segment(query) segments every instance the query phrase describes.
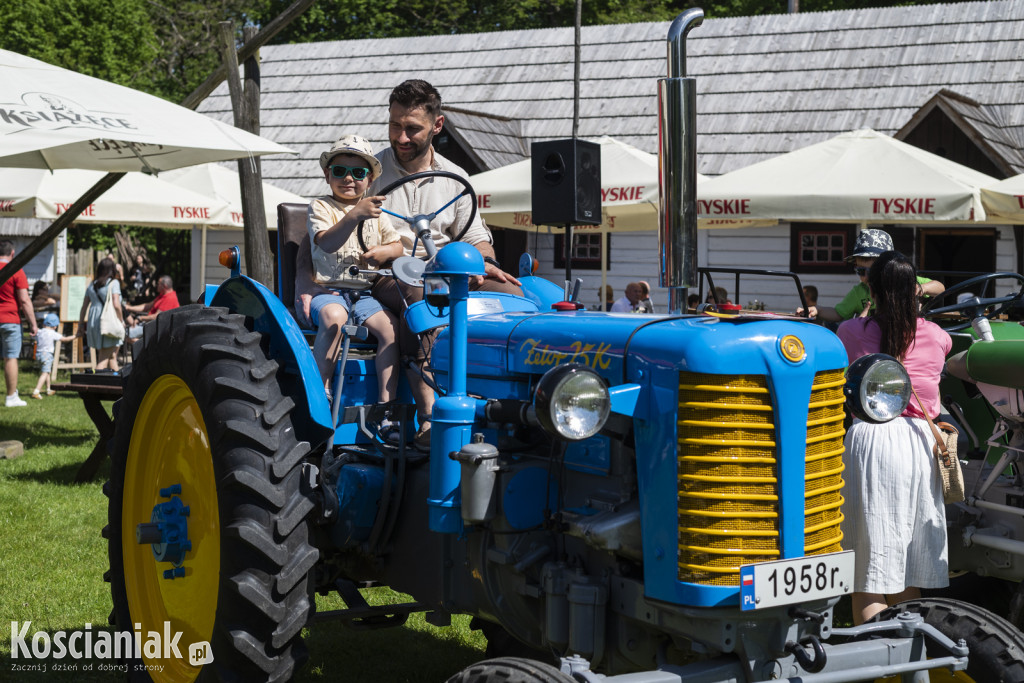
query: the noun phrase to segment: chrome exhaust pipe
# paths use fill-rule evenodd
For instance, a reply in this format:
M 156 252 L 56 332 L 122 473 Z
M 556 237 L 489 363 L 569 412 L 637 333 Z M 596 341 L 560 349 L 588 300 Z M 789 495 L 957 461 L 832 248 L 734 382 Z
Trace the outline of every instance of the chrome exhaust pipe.
M 660 285 L 669 289 L 668 312 L 678 314 L 686 311 L 685 288 L 697 285 L 696 130 L 696 80 L 685 76 L 685 39 L 690 30 L 702 24 L 705 15 L 701 8 L 692 8 L 678 15 L 669 28 L 667 77 L 658 81 L 659 150 L 659 243 L 661 266 Z

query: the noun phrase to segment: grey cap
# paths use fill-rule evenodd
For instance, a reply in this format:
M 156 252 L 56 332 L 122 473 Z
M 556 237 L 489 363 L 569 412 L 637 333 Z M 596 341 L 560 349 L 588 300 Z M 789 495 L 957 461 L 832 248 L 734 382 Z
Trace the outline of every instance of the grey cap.
M 852 253 L 848 256 L 846 260 L 851 260 L 857 257 L 876 258 L 883 253 L 894 249 L 893 243 L 889 234 L 880 229 L 866 229 L 859 234 L 853 247 Z

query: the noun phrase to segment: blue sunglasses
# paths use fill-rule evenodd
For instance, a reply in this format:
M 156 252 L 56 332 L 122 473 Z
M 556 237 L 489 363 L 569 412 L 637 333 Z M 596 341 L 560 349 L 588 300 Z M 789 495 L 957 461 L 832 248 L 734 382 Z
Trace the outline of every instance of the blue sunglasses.
M 363 167 L 350 167 L 342 165 L 331 165 L 331 173 L 334 178 L 344 179 L 350 173 L 355 181 L 360 181 L 366 178 L 370 171 L 370 169 Z

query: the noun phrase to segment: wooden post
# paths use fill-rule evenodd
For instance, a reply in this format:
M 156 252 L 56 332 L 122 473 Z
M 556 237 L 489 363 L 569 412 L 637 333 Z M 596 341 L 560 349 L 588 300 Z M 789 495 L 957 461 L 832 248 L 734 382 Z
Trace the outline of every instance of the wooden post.
M 236 61 L 244 61 L 255 55 L 259 48 L 267 43 L 293 20 L 311 6 L 315 0 L 297 0 L 279 15 L 267 24 L 256 34 L 252 40 L 247 39 L 238 51 Z M 181 102 L 181 106 L 194 109 L 224 81 L 228 73 L 226 65 L 222 63 L 206 80 Z
M 273 270 L 262 195 L 261 168 L 256 158 L 241 158 L 238 162 L 243 209 L 243 237 L 246 268 L 248 276 L 273 289 Z M 238 74 L 237 53 L 234 46 L 234 34 L 233 21 L 219 23 L 222 55 L 227 69 L 227 77 L 236 127 L 258 134 L 258 86 L 248 79 L 250 69 L 247 62 L 247 90 L 255 93 L 255 111 L 251 111 Z

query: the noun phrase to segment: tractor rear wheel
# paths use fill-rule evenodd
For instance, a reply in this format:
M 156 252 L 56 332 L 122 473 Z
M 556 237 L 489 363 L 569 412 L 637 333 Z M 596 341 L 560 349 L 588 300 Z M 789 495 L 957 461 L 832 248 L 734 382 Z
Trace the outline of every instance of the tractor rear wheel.
M 534 660 L 510 657 L 485 660 L 472 665 L 448 679 L 447 683 L 572 683 L 575 679 L 551 665 Z
M 923 598 L 904 602 L 889 608 L 878 615 L 877 620 L 894 619 L 900 612 L 907 611 L 921 614 L 925 621 L 955 642 L 963 638 L 969 649 L 969 661 L 967 671 L 951 673 L 943 670 L 931 670 L 930 681 L 956 681 L 960 683 L 1012 683 L 1024 681 L 1024 635 L 1006 620 L 978 606 L 963 602 L 944 598 Z
M 300 468 L 309 446 L 297 440 L 290 415 L 295 403 L 281 393 L 276 376 L 278 365 L 261 349 L 261 335 L 247 329 L 245 317 L 194 304 L 162 313 L 143 332 L 118 410 L 112 458 L 107 530 L 114 623 L 118 631 L 141 631 L 143 644 L 148 632 L 180 634 L 180 659 L 144 649 L 127 663 L 133 679 L 175 682 L 198 680 L 287 681 L 307 657 L 300 633 L 314 611 L 308 577 L 319 556 L 309 539 L 309 515 L 314 503 L 300 490 Z M 189 645 L 206 642 L 208 646 L 190 661 Z

